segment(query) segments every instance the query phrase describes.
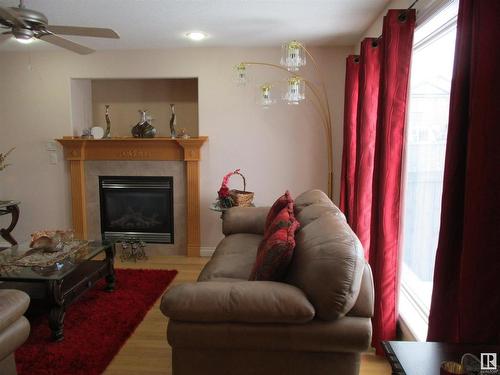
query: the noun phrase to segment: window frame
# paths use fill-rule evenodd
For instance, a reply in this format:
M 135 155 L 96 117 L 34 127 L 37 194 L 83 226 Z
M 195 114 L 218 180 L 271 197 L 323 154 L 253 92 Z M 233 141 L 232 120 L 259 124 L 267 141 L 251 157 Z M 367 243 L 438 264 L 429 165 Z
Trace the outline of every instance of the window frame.
M 408 274 L 414 274 L 404 263 L 403 250 L 403 245 L 405 210 L 404 190 L 407 182 L 406 164 L 407 160 L 407 137 L 410 130 L 408 125 L 409 117 L 409 109 L 406 112 L 402 170 L 401 187 L 402 204 L 400 206 L 400 227 L 399 231 L 400 235 L 399 245 L 400 257 L 400 273 L 399 277 L 400 283 L 398 303 L 399 317 L 401 328 L 404 338 L 411 339 L 417 341 L 425 341 L 427 336 L 429 312 L 430 308 L 418 298 L 418 294 L 414 293 L 415 287 L 412 286 L 403 275 L 404 272 Z M 430 22 L 442 12 L 444 17 L 449 17 L 442 24 L 428 33 L 422 36 L 420 40 L 414 42 L 412 49 L 412 53 L 417 52 L 440 38 L 457 25 L 458 12 L 452 8 L 458 9 L 458 0 L 445 0 L 434 3 L 427 9 L 422 10 L 420 18 L 417 13 L 417 26 L 415 31 L 416 35 L 420 29 L 428 27 Z M 410 85 L 408 85 L 408 99 L 410 96 Z M 453 15 L 447 16 L 446 13 L 451 11 Z

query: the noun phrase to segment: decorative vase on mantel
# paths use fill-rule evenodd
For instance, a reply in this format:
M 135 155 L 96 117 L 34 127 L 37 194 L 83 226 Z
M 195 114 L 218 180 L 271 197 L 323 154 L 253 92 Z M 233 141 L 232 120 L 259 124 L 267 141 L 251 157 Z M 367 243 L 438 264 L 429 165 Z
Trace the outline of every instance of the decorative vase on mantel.
M 170 126 L 171 138 L 174 139 L 177 137 L 176 125 L 176 121 L 175 104 L 170 104 L 171 112 L 171 118 L 169 124 Z
M 105 105 L 105 116 L 106 126 L 107 124 L 104 134 L 103 139 L 107 139 L 111 138 L 111 121 L 110 117 L 109 112 L 110 105 Z
M 132 133 L 133 137 L 138 138 L 154 138 L 156 134 L 156 129 L 152 125 L 148 118 L 146 110 L 139 110 L 141 117 L 140 121 L 132 129 Z

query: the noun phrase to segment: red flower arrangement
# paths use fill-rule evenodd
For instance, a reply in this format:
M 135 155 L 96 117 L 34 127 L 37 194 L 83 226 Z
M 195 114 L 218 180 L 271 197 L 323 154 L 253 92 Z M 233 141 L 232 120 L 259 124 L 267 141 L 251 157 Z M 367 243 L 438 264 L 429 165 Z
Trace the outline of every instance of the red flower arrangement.
M 221 186 L 218 192 L 218 201 L 219 205 L 223 208 L 228 208 L 233 206 L 234 202 L 231 196 L 230 195 L 230 190 L 228 186 L 228 182 L 230 177 L 235 174 L 239 173 L 240 169 L 236 169 L 235 171 L 227 173 L 223 178 L 222 181 Z

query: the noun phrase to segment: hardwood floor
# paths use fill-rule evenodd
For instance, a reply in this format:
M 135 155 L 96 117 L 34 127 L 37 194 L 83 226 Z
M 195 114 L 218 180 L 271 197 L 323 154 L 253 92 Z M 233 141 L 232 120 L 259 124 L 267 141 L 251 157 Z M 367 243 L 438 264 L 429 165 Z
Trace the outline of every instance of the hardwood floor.
M 171 375 L 171 351 L 166 339 L 167 318 L 159 311 L 159 299 L 116 356 L 105 371 L 104 375 L 137 375 L 156 374 Z M 176 269 L 179 273 L 171 285 L 183 282 L 196 280 L 199 273 L 209 258 L 191 258 L 180 256 L 151 256 L 148 260 L 135 263 L 131 262 L 121 262 L 118 256 L 115 264 L 116 268 Z M 391 375 L 390 367 L 387 362 L 371 353 L 364 353 L 362 358 L 360 375 Z

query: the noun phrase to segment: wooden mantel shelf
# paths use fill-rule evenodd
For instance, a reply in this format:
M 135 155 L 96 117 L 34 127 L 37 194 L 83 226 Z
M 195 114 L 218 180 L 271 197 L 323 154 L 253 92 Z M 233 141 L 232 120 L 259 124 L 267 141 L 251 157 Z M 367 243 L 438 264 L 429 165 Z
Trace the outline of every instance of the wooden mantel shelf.
M 200 150 L 203 143 L 207 141 L 208 137 L 203 136 L 185 139 L 179 138 L 175 139 L 169 138 L 138 138 L 128 137 L 104 139 L 97 140 L 93 139 L 85 139 L 78 137 L 65 137 L 56 140 L 64 146 L 64 155 L 67 160 L 186 160 L 200 160 Z
M 186 165 L 186 186 L 187 192 L 186 197 L 187 216 L 186 220 L 187 242 L 187 256 L 200 256 L 200 217 L 199 170 L 200 150 L 203 144 L 209 139 L 205 135 L 186 139 L 179 138 L 175 139 L 162 137 L 154 138 L 147 138 L 119 137 L 99 140 L 76 137 L 65 137 L 56 140 L 63 146 L 65 159 L 70 162 L 70 180 L 72 196 L 72 211 L 73 225 L 76 235 L 83 239 L 87 239 L 87 225 L 85 187 L 85 174 L 84 161 L 89 160 L 112 160 L 135 161 L 153 160 L 168 161 L 184 161 Z

